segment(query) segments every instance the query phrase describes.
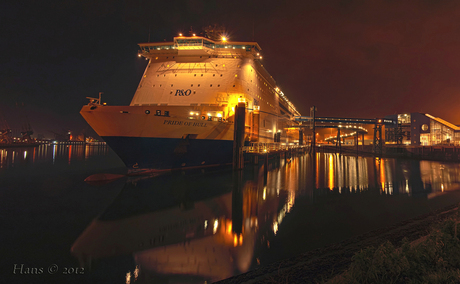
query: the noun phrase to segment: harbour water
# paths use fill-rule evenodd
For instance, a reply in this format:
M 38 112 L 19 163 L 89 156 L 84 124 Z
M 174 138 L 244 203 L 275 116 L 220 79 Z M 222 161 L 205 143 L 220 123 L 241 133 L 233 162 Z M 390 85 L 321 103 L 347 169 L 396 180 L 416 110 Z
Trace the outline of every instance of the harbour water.
M 107 146 L 64 145 L 51 145 L 34 148 L 0 149 L 0 204 L 2 235 L 2 273 L 10 283 L 208 283 L 233 276 L 317 248 L 428 213 L 460 201 L 460 164 L 403 159 L 381 159 L 325 153 L 298 155 L 289 160 L 271 160 L 266 171 L 263 165 L 247 167 L 237 174 L 227 167 L 212 168 L 164 173 L 154 176 L 131 176 L 103 185 L 91 185 L 83 182 L 87 176 L 98 173 L 127 173 L 123 164 Z

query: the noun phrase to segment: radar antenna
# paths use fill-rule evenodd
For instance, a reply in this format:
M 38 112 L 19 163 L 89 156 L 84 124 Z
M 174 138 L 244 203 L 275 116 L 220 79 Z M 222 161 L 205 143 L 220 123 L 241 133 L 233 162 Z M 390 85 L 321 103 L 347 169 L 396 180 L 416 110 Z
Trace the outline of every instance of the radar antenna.
M 219 41 L 221 40 L 222 36 L 226 34 L 226 30 L 224 26 L 215 24 L 214 25 L 210 25 L 203 28 L 205 36 L 206 37 L 212 40 Z

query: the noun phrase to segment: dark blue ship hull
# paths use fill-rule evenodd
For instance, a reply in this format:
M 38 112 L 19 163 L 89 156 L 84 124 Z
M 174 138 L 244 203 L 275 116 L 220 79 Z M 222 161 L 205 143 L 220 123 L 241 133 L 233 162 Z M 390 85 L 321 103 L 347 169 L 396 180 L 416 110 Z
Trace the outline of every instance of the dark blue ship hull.
M 232 162 L 233 145 L 233 141 L 229 140 L 193 139 L 160 138 L 107 136 L 108 137 L 102 137 L 112 149 L 122 160 L 129 169 L 143 168 L 154 169 L 172 169 L 202 166 L 227 164 Z

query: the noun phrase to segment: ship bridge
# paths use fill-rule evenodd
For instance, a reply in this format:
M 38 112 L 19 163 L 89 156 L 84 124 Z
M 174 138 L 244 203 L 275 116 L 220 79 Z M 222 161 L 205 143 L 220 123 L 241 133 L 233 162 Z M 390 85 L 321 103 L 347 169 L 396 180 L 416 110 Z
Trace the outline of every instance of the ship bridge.
M 213 54 L 217 52 L 222 53 L 222 51 L 228 51 L 228 53 L 236 53 L 251 54 L 256 58 L 260 58 L 261 47 L 255 42 L 234 42 L 225 40 L 219 41 L 215 41 L 208 38 L 197 36 L 188 37 L 181 36 L 175 37 L 173 42 L 140 43 L 141 51 L 138 56 L 147 56 L 152 53 L 175 53 L 179 55 L 183 54 L 187 55 L 190 51 L 200 52 L 204 54 Z

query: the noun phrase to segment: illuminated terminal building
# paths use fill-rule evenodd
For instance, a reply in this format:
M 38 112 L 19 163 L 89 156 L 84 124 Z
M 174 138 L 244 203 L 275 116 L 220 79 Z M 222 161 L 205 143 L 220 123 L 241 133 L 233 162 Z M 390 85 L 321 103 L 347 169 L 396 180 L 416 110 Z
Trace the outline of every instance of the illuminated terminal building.
M 405 113 L 386 116 L 385 118 L 393 119 L 398 121 L 398 125 L 394 127 L 387 127 L 385 133 L 385 141 L 389 144 L 401 144 L 419 146 L 452 145 L 460 146 L 460 127 L 437 117 L 428 114 L 418 113 Z

